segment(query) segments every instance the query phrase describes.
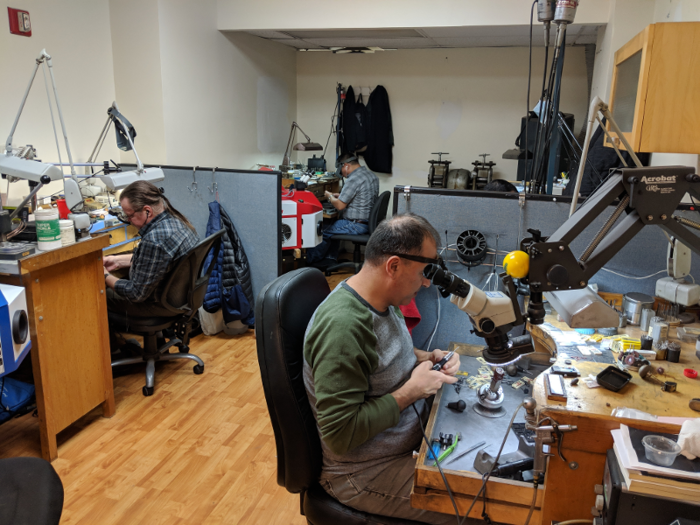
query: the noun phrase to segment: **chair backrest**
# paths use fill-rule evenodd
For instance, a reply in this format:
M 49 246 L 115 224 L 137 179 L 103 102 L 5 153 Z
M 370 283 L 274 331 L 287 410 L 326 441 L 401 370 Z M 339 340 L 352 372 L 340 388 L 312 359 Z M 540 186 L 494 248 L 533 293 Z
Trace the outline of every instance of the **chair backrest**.
M 330 292 L 329 285 L 321 272 L 314 268 L 302 268 L 283 275 L 265 287 L 258 295 L 255 311 L 257 352 L 265 397 L 275 437 L 277 453 L 277 482 L 290 492 L 297 493 L 308 488 L 319 479 L 322 463 L 322 452 L 315 419 L 306 392 L 303 379 L 303 344 L 305 331 L 312 314 Z
M 225 230 L 222 229 L 204 239 L 173 263 L 172 269 L 166 277 L 166 283 L 161 293 L 159 300 L 160 305 L 176 314 L 194 314 L 202 304 L 211 273 L 218 258 L 218 253 L 221 248 L 221 238 Z M 214 255 L 208 268 L 203 268 L 207 254 L 213 249 Z
M 391 195 L 390 191 L 385 191 L 378 196 L 370 213 L 368 222 L 369 234 L 373 233 L 379 223 L 383 221 L 386 217 L 388 209 L 388 206 Z
M 60 478 L 50 463 L 40 458 L 28 457 L 0 458 L 0 524 L 25 524 L 58 525 L 62 514 L 64 499 L 64 489 Z

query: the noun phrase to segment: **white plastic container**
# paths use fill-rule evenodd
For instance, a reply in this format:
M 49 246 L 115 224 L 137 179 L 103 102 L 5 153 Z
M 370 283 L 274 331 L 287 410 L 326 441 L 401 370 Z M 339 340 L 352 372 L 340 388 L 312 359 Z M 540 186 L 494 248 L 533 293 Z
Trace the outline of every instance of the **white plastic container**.
M 43 209 L 39 208 L 34 212 L 38 244 L 38 249 L 42 251 L 57 249 L 62 247 L 59 223 L 59 216 L 57 208 Z
M 643 437 L 642 442 L 645 449 L 645 455 L 647 459 L 661 466 L 670 467 L 674 462 L 676 458 L 681 451 L 681 446 L 677 443 L 665 437 L 657 435 L 648 435 Z
M 72 220 L 59 220 L 60 236 L 62 245 L 65 246 L 75 243 L 75 233 L 74 224 Z

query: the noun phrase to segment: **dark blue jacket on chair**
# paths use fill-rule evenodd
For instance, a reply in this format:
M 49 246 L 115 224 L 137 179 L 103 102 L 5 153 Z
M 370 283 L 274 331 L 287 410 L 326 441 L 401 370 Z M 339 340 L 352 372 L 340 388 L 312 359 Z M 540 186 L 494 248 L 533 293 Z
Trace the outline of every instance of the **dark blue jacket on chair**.
M 250 327 L 254 326 L 254 303 L 249 264 L 239 236 L 228 214 L 218 201 L 213 201 L 208 204 L 210 213 L 206 231 L 207 236 L 224 228 L 225 232 L 222 238 L 222 247 L 210 278 L 203 305 L 204 310 L 209 313 L 215 313 L 221 308 L 223 312 L 224 323 L 228 323 L 239 320 Z M 214 254 L 209 253 L 205 263 L 206 268 Z

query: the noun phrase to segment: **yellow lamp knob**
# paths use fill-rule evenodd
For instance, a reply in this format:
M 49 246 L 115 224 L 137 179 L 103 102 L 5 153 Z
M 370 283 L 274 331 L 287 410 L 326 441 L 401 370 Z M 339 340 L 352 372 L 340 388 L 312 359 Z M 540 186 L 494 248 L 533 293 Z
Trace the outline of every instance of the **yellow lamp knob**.
M 529 272 L 529 258 L 528 254 L 520 250 L 516 250 L 505 256 L 503 263 L 504 269 L 509 276 L 519 279 L 526 277 Z

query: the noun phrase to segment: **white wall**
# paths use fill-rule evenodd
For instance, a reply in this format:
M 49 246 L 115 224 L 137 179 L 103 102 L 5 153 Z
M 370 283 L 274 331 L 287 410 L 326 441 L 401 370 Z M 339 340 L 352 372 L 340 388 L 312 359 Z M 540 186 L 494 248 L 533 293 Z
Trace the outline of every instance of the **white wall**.
M 610 85 L 612 76 L 614 55 L 617 50 L 653 21 L 656 0 L 611 0 L 608 25 L 600 28 L 596 48 L 596 55 L 591 93 L 591 98 L 598 96 L 604 101 L 609 101 Z
M 106 111 L 115 96 L 108 0 L 66 0 L 59 2 L 48 0 L 23 0 L 1 3 L 0 62 L 3 66 L 3 73 L 0 79 L 0 136 L 3 148 L 31 75 L 37 57 L 44 47 L 52 57 L 54 75 L 74 162 L 84 162 L 89 157 L 106 119 Z M 50 162 L 59 162 L 48 106 L 43 72 L 39 70 L 14 136 L 15 146 L 30 144 L 35 145 L 40 159 Z M 32 37 L 10 35 L 7 20 L 7 6 L 29 11 L 32 25 Z M 27 185 L 21 181 L 10 186 L 10 198 L 17 198 L 28 193 Z M 117 158 L 116 142 L 112 141 L 104 145 L 102 158 Z M 62 184 L 53 182 L 41 191 L 40 196 L 62 191 Z M 55 113 L 57 132 L 60 140 L 63 162 L 67 161 L 57 114 Z M 4 183 L 1 191 L 7 191 Z
M 531 2 L 523 0 L 435 0 L 429 2 L 422 0 L 355 0 L 351 3 L 325 0 L 304 0 L 300 9 L 300 3 L 286 0 L 259 0 L 255 1 L 227 0 L 218 0 L 218 27 L 222 30 L 284 29 L 381 28 L 412 27 L 528 25 Z M 584 0 L 577 10 L 576 24 L 593 24 L 606 23 L 610 0 Z
M 248 35 L 222 33 L 217 30 L 216 0 L 188 1 L 159 0 L 158 4 L 160 49 L 165 134 L 166 162 L 172 165 L 202 165 L 249 169 L 256 163 L 280 164 L 291 124 L 296 114 L 296 50 Z M 144 163 L 149 161 L 148 155 L 144 155 Z
M 167 157 L 163 108 L 163 90 L 161 68 L 159 17 L 158 0 L 119 0 L 109 2 L 110 20 L 112 39 L 116 101 L 121 112 L 134 126 L 137 132 L 135 147 L 142 161 L 153 164 L 166 163 Z M 134 163 L 135 159 L 133 153 L 120 151 L 121 162 Z
M 387 90 L 391 109 L 395 143 L 393 150 L 394 175 L 379 174 L 382 191 L 401 185 L 427 186 L 428 160 L 438 158 L 430 153 L 439 151 L 449 152 L 447 159 L 452 161 L 451 168 L 471 168 L 480 153 L 491 153 L 488 159 L 496 162 L 495 172 L 498 177 L 516 179 L 517 161 L 501 159 L 502 154 L 514 146 L 526 108 L 528 48 L 472 48 L 437 50 L 402 50 L 363 54 L 297 53 L 298 124 L 315 140 L 325 145 L 335 102 L 335 83 L 357 87 L 383 85 Z M 580 128 L 587 104 L 587 79 L 583 47 L 569 47 L 566 53 L 560 110 L 576 115 L 576 129 Z M 534 106 L 540 91 L 544 49 L 535 48 L 533 52 L 533 76 L 530 107 Z M 332 145 L 327 158 L 332 158 Z

